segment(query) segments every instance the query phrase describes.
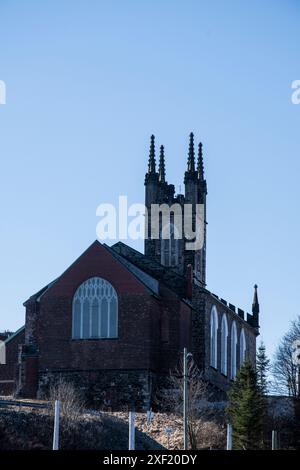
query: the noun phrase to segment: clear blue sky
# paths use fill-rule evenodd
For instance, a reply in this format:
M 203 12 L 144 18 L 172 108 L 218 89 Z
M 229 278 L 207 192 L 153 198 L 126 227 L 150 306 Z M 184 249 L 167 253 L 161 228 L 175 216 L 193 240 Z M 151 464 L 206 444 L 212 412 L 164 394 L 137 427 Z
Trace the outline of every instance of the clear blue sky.
M 300 1 L 190 1 L 160 0 L 68 1 L 0 0 L 0 77 L 7 85 L 7 104 L 0 106 L 0 150 L 1 160 L 0 329 L 16 329 L 24 323 L 23 301 L 61 273 L 96 237 L 96 207 L 102 202 L 116 202 L 119 194 L 127 194 L 130 202 L 143 202 L 145 173 L 150 133 L 155 133 L 158 144 L 165 144 L 168 180 L 178 186 L 182 183 L 186 162 L 189 132 L 194 131 L 196 139 L 203 141 L 208 189 L 208 288 L 241 308 L 251 309 L 254 282 L 258 282 L 261 307 L 261 332 L 270 354 L 293 318 L 300 313 L 299 283 L 300 107 L 291 103 L 291 81 L 300 79 L 299 54 Z M 132 244 L 142 250 L 142 243 Z

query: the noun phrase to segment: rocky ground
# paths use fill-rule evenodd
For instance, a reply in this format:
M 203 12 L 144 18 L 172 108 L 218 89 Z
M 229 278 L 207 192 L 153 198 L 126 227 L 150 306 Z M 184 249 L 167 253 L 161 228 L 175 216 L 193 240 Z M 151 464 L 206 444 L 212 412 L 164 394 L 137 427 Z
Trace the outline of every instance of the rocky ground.
M 168 414 L 155 413 L 150 422 L 146 413 L 135 413 L 135 428 L 148 435 L 166 448 L 171 449 L 183 449 L 183 425 L 182 418 L 176 415 Z M 128 413 L 124 412 L 108 413 L 118 417 L 125 422 L 128 422 Z
M 60 448 L 65 449 L 124 450 L 128 449 L 128 412 L 107 412 L 92 410 L 83 410 L 75 419 L 61 416 Z M 31 405 L 47 406 L 49 402 L 37 400 L 19 400 L 19 406 L 6 404 L 2 401 L 9 397 L 0 397 L 0 450 L 37 449 L 51 449 L 53 432 L 53 414 L 50 409 L 35 408 Z M 136 448 L 148 450 L 162 448 L 173 450 L 183 449 L 183 422 L 182 417 L 173 413 L 153 413 L 150 420 L 147 413 L 135 413 L 136 439 Z M 264 448 L 271 448 L 271 433 L 274 428 L 280 433 L 280 448 L 289 449 L 294 447 L 295 424 L 293 422 L 293 407 L 290 399 L 279 397 L 270 397 L 269 412 L 264 424 Z M 224 449 L 226 445 L 226 424 L 224 410 L 224 406 L 220 406 L 198 420 L 193 423 L 196 436 L 196 448 L 201 449 Z
M 61 416 L 60 425 L 60 449 L 65 450 L 124 450 L 128 449 L 128 422 L 119 417 L 97 412 L 85 412 L 78 419 L 70 421 L 70 420 Z M 45 410 L 30 408 L 11 407 L 7 408 L 0 408 L 0 450 L 47 450 L 52 448 L 53 428 L 53 416 L 49 411 Z M 145 450 L 162 449 L 161 445 L 148 435 L 137 429 L 136 436 L 136 448 L 139 450 Z
M 63 416 L 61 418 L 60 447 L 64 449 L 106 449 L 113 450 L 118 449 L 122 450 L 128 448 L 128 412 L 103 412 L 92 410 L 85 410 L 80 415 L 79 419 L 69 419 Z M 52 447 L 53 417 L 51 410 L 30 407 L 16 406 L 0 407 L 0 449 L 48 449 Z M 152 413 L 151 418 L 145 413 L 135 413 L 136 445 L 137 449 L 153 449 L 164 448 L 175 450 L 183 448 L 183 421 L 182 416 L 170 413 Z M 226 444 L 226 430 L 223 422 L 204 419 L 195 421 L 194 426 L 197 436 L 197 448 L 207 449 L 211 448 L 224 449 Z M 35 404 L 47 406 L 47 402 L 34 400 Z M 29 404 L 27 400 L 20 400 L 20 404 Z
M 136 428 L 149 436 L 166 448 L 172 450 L 183 449 L 183 421 L 182 416 L 169 413 L 154 413 L 152 419 L 149 421 L 146 413 L 135 413 L 135 424 Z M 213 421 L 203 420 L 198 420 L 195 424 L 198 438 L 197 446 L 199 449 L 220 448 L 225 448 L 226 442 L 226 430 L 224 426 Z M 128 413 L 124 412 L 116 412 L 111 414 L 122 419 L 124 422 L 128 422 Z

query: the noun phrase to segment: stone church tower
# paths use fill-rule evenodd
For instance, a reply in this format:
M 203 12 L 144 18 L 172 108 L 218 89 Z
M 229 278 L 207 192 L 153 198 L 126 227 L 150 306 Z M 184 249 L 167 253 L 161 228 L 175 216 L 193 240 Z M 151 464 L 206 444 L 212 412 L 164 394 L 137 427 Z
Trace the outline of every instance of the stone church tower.
M 175 185 L 169 184 L 166 179 L 164 147 L 160 146 L 160 151 L 158 169 L 156 169 L 155 138 L 151 135 L 150 151 L 148 165 L 148 170 L 145 176 L 145 205 L 147 209 L 148 221 L 145 242 L 145 255 L 167 267 L 175 268 L 179 274 L 186 275 L 188 265 L 192 266 L 194 278 L 201 286 L 206 286 L 206 204 L 207 186 L 204 174 L 202 143 L 198 145 L 197 167 L 195 160 L 194 136 L 192 132 L 189 137 L 189 145 L 187 163 L 187 169 L 184 176 L 185 194 L 175 194 Z M 186 245 L 189 241 L 185 235 L 183 224 L 184 220 L 189 220 L 193 231 L 196 227 L 196 204 L 202 205 L 203 221 L 203 245 L 201 249 L 193 250 L 186 249 Z M 160 236 L 157 240 L 150 236 L 153 225 L 151 218 L 153 211 L 153 205 L 167 205 L 170 209 L 170 240 L 163 238 L 167 227 L 163 225 L 162 218 L 160 215 L 158 231 Z M 182 218 L 182 238 L 176 239 L 176 224 L 174 224 L 174 205 L 181 208 Z

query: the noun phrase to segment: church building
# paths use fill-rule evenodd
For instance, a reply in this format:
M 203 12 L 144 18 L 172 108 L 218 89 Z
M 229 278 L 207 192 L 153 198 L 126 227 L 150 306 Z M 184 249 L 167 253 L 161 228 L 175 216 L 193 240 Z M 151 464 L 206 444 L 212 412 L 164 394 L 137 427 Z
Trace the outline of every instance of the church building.
M 202 143 L 195 150 L 194 135 L 190 134 L 187 164 L 184 180 L 185 194 L 176 194 L 174 186 L 166 181 L 164 146 L 160 147 L 158 166 L 156 161 L 155 138 L 151 136 L 150 151 L 145 183 L 145 202 L 148 220 L 144 254 L 121 242 L 109 246 L 96 240 L 56 279 L 28 298 L 24 304 L 26 309 L 25 326 L 6 339 L 6 364 L 0 365 L 0 395 L 14 394 L 21 397 L 35 398 L 46 396 L 51 384 L 61 377 L 75 384 L 92 405 L 106 408 L 147 410 L 151 407 L 157 390 L 165 384 L 169 371 L 177 365 L 185 347 L 192 353 L 194 360 L 220 398 L 224 398 L 245 357 L 255 365 L 256 338 L 259 333 L 259 306 L 256 285 L 250 314 L 214 294 L 206 285 L 206 208 L 207 186 L 204 173 Z M 194 224 L 196 204 L 201 204 L 204 209 L 204 224 L 203 243 L 200 249 L 187 251 L 185 240 L 176 237 L 174 225 L 170 219 L 170 238 L 163 237 L 164 227 L 160 225 L 158 239 L 150 238 L 152 204 L 181 205 L 183 213 L 188 204 L 192 209 L 192 218 Z

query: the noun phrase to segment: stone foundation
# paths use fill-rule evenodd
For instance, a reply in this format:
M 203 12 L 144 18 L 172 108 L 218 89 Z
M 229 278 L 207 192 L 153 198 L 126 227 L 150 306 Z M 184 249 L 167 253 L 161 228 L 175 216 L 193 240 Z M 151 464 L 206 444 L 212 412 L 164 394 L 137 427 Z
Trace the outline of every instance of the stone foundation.
M 89 406 L 109 410 L 127 410 L 146 411 L 150 409 L 153 396 L 153 392 L 155 380 L 155 376 L 150 370 L 92 370 L 88 371 L 72 370 L 55 370 L 39 372 L 38 398 L 42 398 L 48 396 L 51 385 L 61 378 L 68 382 L 72 383 L 84 398 Z

